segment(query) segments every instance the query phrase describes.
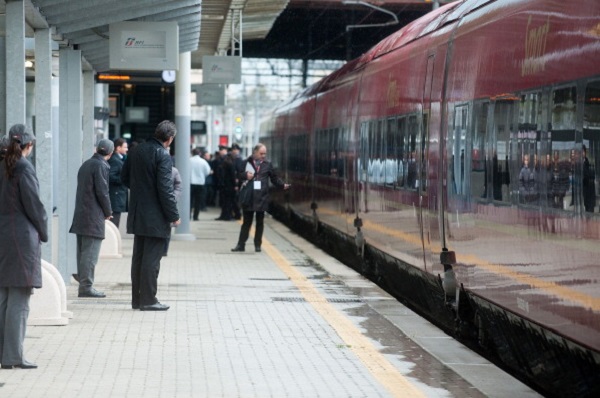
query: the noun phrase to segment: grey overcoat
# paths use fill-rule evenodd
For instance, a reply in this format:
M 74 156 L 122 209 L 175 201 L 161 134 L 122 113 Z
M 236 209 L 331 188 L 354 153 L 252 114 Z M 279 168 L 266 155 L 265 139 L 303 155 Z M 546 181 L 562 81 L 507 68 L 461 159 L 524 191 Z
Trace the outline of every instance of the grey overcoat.
M 82 164 L 78 172 L 77 181 L 77 189 L 75 201 L 75 207 L 72 225 L 70 229 L 70 233 L 96 238 L 104 239 L 105 235 L 105 219 L 112 214 L 108 183 L 110 166 L 106 160 L 99 154 L 95 153 L 93 156 Z
M 31 287 L 42 288 L 41 263 L 41 242 L 47 242 L 48 238 L 47 227 L 47 215 L 39 196 L 39 185 L 33 165 L 26 158 L 21 158 L 16 162 L 14 178 L 10 179 L 6 177 L 5 161 L 0 162 L 0 287 Z

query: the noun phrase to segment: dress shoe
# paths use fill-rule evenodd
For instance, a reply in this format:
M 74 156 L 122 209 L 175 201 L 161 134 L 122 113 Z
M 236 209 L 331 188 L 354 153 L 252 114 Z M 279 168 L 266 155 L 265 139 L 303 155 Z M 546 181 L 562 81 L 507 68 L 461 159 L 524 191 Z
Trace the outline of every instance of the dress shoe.
M 261 252 L 261 247 L 259 246 L 255 246 L 255 252 Z
M 238 245 L 230 250 L 233 252 L 243 252 L 245 251 L 245 247 L 243 245 L 239 245 L 238 243 Z
M 80 279 L 78 274 L 77 273 L 73 273 L 75 274 L 72 274 L 73 279 L 74 279 L 78 282 L 80 282 Z
M 4 369 L 12 369 L 16 368 L 25 369 L 36 369 L 38 366 L 36 364 L 25 361 L 23 363 L 16 365 L 1 365 L 1 368 Z
M 138 304 L 132 304 L 132 309 L 136 310 L 140 309 L 140 305 Z
M 142 305 L 140 308 L 141 311 L 164 311 L 169 310 L 170 306 L 157 302 L 157 303 L 150 305 Z
M 107 296 L 102 292 L 98 291 L 94 289 L 90 289 L 92 290 L 79 292 L 78 297 L 98 298 L 103 298 Z

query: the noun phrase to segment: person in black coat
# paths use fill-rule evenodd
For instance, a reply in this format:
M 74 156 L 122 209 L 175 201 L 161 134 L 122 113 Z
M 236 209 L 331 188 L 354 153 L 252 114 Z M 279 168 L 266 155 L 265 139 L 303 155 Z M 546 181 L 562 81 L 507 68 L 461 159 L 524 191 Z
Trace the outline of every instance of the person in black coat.
M 215 220 L 228 221 L 232 220 L 233 211 L 236 194 L 236 170 L 234 164 L 232 154 L 226 154 L 223 158 L 218 170 L 220 185 L 220 193 L 221 215 Z
M 29 362 L 24 358 L 23 344 L 26 332 L 30 298 L 34 288 L 42 288 L 41 242 L 48 242 L 47 215 L 39 196 L 39 185 L 33 165 L 26 158 L 33 151 L 34 138 L 29 128 L 22 124 L 16 124 L 9 131 L 9 142 L 3 142 L 7 146 L 4 160 L 0 164 L 0 347 L 0 361 L 2 369 L 10 369 L 14 368 L 29 369 L 37 368 L 37 365 Z
M 110 200 L 113 213 L 111 221 L 119 228 L 121 213 L 127 211 L 127 187 L 121 182 L 121 173 L 125 157 L 128 151 L 128 143 L 122 138 L 118 138 L 114 140 L 114 151 L 108 162 L 110 166 L 109 181 L 109 186 Z
M 132 308 L 144 311 L 161 311 L 168 310 L 170 306 L 159 303 L 156 297 L 157 289 L 157 280 L 160 268 L 160 261 L 164 252 L 166 240 L 170 235 L 172 222 L 176 226 L 181 224 L 173 188 L 172 161 L 167 149 L 172 143 L 177 132 L 175 123 L 165 120 L 158 124 L 153 138 L 137 146 L 135 151 L 131 151 L 123 167 L 122 174 L 122 181 L 130 190 L 130 199 L 127 223 L 127 232 L 134 235 L 134 242 L 131 271 L 132 287 Z
M 269 201 L 269 181 L 279 188 L 289 189 L 290 185 L 285 183 L 277 176 L 271 163 L 266 160 L 267 150 L 266 146 L 259 143 L 253 149 L 253 153 L 244 163 L 244 170 L 239 176 L 240 180 L 244 181 L 248 180 L 247 184 L 252 184 L 252 198 L 251 205 L 243 208 L 243 221 L 237 245 L 230 251 L 237 252 L 241 252 L 245 251 L 245 243 L 249 236 L 249 232 L 253 221 L 254 215 L 256 212 L 256 224 L 254 240 L 256 253 L 261 251 L 262 237 L 264 226 L 264 213 L 268 209 Z
M 82 164 L 78 172 L 74 214 L 71 228 L 69 232 L 77 235 L 77 243 L 76 248 L 78 273 L 72 276 L 79 282 L 79 297 L 89 297 L 100 298 L 105 297 L 104 293 L 96 290 L 93 286 L 95 269 L 99 256 L 102 241 L 105 237 L 105 220 L 110 220 L 112 213 L 109 191 L 109 175 L 110 167 L 107 161 L 113 153 L 114 145 L 112 141 L 105 139 L 101 139 L 96 148 L 96 153 Z

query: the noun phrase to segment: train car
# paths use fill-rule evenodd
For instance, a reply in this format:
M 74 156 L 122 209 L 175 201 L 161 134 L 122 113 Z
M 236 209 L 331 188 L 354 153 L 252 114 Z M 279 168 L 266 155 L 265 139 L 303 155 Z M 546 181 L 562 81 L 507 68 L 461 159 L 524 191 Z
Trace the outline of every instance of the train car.
M 548 396 L 600 396 L 600 217 L 598 204 L 600 153 L 600 1 L 582 0 L 575 5 L 561 0 L 466 0 L 446 5 L 409 24 L 333 74 L 295 96 L 272 113 L 260 139 L 270 146 L 274 163 L 294 188 L 284 193 L 273 193 L 272 213 L 373 280 L 451 334 Z

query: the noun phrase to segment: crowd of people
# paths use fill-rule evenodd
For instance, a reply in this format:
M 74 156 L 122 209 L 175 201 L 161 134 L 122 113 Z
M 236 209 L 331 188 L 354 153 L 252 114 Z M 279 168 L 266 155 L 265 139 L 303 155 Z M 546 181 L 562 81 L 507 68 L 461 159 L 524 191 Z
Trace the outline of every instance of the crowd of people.
M 76 254 L 77 272 L 71 276 L 79 283 L 78 296 L 85 298 L 105 298 L 105 293 L 94 288 L 95 271 L 105 233 L 105 222 L 109 220 L 119 227 L 122 212 L 127 212 L 127 233 L 134 235 L 131 269 L 131 307 L 143 311 L 167 311 L 169 306 L 158 301 L 157 292 L 161 258 L 167 255 L 172 228 L 181 223 L 177 205 L 183 183 L 169 150 L 178 131 L 173 122 L 166 120 L 158 124 L 152 138 L 139 144 L 118 138 L 113 141 L 100 139 L 93 154 L 78 170 L 74 212 L 70 232 L 76 235 Z M 35 138 L 30 128 L 21 123 L 10 127 L 8 136 L 0 138 L 0 266 L 0 364 L 3 369 L 35 369 L 37 365 L 26 360 L 23 351 L 30 299 L 33 289 L 42 288 L 41 244 L 48 241 L 48 217 L 40 197 L 38 180 L 33 164 L 26 159 L 33 151 Z M 291 187 L 276 176 L 273 168 L 266 158 L 266 146 L 257 143 L 248 159 L 241 159 L 239 146 L 235 144 L 230 149 L 222 145 L 214 155 L 200 148 L 193 149 L 190 160 L 190 213 L 192 220 L 199 221 L 199 213 L 211 206 L 220 206 L 218 221 L 243 220 L 238 242 L 232 252 L 243 251 L 255 214 L 256 218 L 255 249 L 261 252 L 264 213 L 267 209 L 269 181 L 283 190 Z M 251 184 L 250 200 L 242 209 L 238 202 L 239 189 L 244 184 Z

